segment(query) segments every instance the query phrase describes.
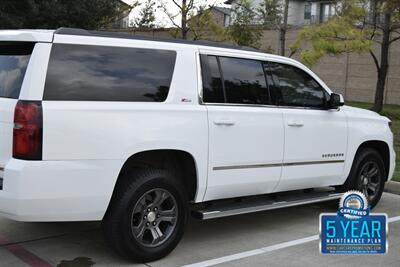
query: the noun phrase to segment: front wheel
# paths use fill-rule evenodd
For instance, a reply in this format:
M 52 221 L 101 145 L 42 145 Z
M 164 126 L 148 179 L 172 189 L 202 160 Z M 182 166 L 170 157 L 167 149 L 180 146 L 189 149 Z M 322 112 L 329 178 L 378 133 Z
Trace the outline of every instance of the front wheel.
M 340 191 L 357 190 L 363 193 L 367 197 L 369 204 L 372 208 L 376 206 L 382 196 L 385 182 L 385 174 L 386 176 L 385 166 L 381 156 L 375 149 L 369 148 L 364 148 L 358 152 L 355 159 L 349 176 L 345 184 L 339 187 Z
M 162 170 L 137 170 L 126 174 L 122 178 L 124 182 L 118 186 L 109 208 L 103 221 L 103 228 L 106 239 L 111 246 L 118 254 L 138 262 L 145 262 L 157 260 L 165 256 L 175 248 L 183 234 L 187 219 L 188 210 L 186 194 L 181 186 L 173 177 L 170 173 Z

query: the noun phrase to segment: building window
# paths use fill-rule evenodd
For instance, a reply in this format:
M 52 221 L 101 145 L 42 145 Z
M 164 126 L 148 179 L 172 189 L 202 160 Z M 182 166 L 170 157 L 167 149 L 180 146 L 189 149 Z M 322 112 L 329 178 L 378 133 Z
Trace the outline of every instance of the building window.
M 310 20 L 311 18 L 311 4 L 310 2 L 306 2 L 305 4 L 304 15 L 304 19 L 306 20 Z
M 320 23 L 328 21 L 333 15 L 334 13 L 334 5 L 329 3 L 321 3 L 320 8 Z

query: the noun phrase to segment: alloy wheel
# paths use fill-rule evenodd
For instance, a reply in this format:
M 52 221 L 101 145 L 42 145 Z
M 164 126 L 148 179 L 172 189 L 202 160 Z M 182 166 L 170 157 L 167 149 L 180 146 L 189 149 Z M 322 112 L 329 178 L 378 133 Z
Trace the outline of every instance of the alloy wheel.
M 157 188 L 149 191 L 142 195 L 134 206 L 131 218 L 131 223 L 132 233 L 135 239 L 142 245 L 146 247 L 155 247 L 165 243 L 171 235 L 176 227 L 178 215 L 178 210 L 177 203 L 173 195 L 165 189 Z
M 365 195 L 370 203 L 373 201 L 373 200 L 379 193 L 380 188 L 381 184 L 382 174 L 380 169 L 377 163 L 372 161 L 369 161 L 364 164 L 361 169 L 360 176 L 360 188 L 361 192 Z

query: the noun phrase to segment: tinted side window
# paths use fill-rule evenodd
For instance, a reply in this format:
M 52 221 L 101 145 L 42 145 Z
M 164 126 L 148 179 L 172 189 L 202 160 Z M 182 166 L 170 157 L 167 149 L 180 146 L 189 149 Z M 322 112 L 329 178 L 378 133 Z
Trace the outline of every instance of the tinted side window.
M 53 44 L 44 93 L 44 100 L 102 101 L 127 101 L 162 102 L 167 98 L 175 64 L 176 52 L 172 51 L 147 49 L 81 45 Z
M 270 73 L 275 85 L 271 93 L 276 99 L 277 104 L 286 106 L 307 107 L 325 107 L 326 92 L 309 74 L 298 68 L 289 65 L 270 62 L 269 64 Z
M 201 59 L 202 74 L 203 88 L 203 101 L 206 103 L 223 103 L 225 102 L 222 83 L 221 75 L 220 73 L 218 60 L 216 56 L 201 55 L 200 59 Z
M 0 97 L 11 98 L 18 99 L 25 74 L 34 46 L 34 43 L 14 42 L 13 43 L 7 42 L 1 42 L 0 45 Z
M 236 58 L 220 57 L 220 61 L 225 90 L 227 101 L 227 103 L 254 104 L 268 104 L 268 91 L 264 72 L 262 64 L 260 61 Z

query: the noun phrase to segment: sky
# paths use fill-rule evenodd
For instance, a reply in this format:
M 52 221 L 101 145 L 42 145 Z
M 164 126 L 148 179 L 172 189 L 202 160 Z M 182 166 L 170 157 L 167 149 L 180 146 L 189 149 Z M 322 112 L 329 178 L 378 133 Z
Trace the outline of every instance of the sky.
M 158 9 L 156 13 L 156 24 L 162 27 L 164 27 L 173 26 L 173 25 L 167 16 L 162 11 Z M 227 0 L 196 0 L 194 1 L 198 4 L 205 4 L 210 5 L 225 6 L 223 3 Z M 178 13 L 178 9 L 177 8 L 172 1 L 172 0 L 153 0 L 156 2 L 156 6 L 158 6 L 160 2 L 161 1 L 166 2 L 170 11 L 174 14 Z M 142 6 L 138 6 L 131 12 L 130 16 L 130 20 L 132 20 L 139 14 L 141 7 Z M 131 4 L 136 0 L 122 0 L 125 2 L 129 4 Z M 137 0 L 141 3 L 145 3 L 147 1 L 145 0 Z M 177 23 L 180 19 L 178 16 L 175 20 Z M 177 0 L 178 3 L 182 1 L 178 0 Z

